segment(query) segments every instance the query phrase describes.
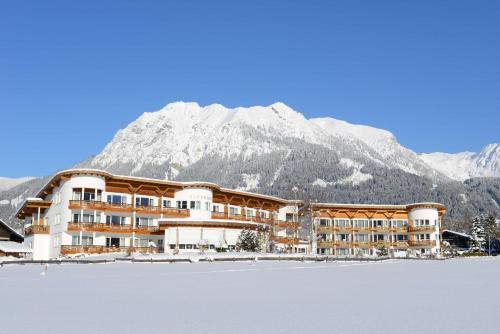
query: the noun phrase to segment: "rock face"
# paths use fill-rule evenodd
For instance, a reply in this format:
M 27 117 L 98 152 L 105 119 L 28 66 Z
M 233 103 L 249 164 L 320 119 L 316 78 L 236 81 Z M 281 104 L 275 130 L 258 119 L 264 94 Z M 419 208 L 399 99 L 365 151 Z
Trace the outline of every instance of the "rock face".
M 195 103 L 176 102 L 169 104 L 157 112 L 145 113 L 125 128 L 119 131 L 102 152 L 82 162 L 76 166 L 102 169 L 119 174 L 178 180 L 198 180 L 215 182 L 223 186 L 248 190 L 279 196 L 309 200 L 364 203 L 405 203 L 417 201 L 435 201 L 444 203 L 449 208 L 448 219 L 459 222 L 466 214 L 489 212 L 499 215 L 500 190 L 499 144 L 491 144 L 479 153 L 463 153 L 444 157 L 441 153 L 419 155 L 399 144 L 393 134 L 385 130 L 349 123 L 331 118 L 306 119 L 302 114 L 281 103 L 264 106 L 230 109 L 218 104 L 202 107 Z M 28 195 L 37 185 L 37 180 L 31 180 L 28 186 L 22 184 L 0 194 L 0 199 L 10 202 L 0 206 L 0 214 L 11 216 L 19 197 Z

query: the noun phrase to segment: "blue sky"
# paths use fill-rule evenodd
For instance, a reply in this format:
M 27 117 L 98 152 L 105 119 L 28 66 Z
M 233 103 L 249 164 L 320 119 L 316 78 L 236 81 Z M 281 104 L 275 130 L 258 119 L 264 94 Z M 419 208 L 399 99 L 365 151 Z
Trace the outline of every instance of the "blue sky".
M 498 142 L 500 138 L 500 1 L 355 1 L 344 1 L 123 1 L 3 1 L 0 5 L 0 73 L 1 151 L 0 176 L 46 175 L 72 165 L 101 150 L 117 130 L 124 127 L 144 112 L 157 110 L 173 100 L 196 101 L 201 104 L 220 103 L 229 107 L 259 105 L 282 101 L 309 117 L 327 116 L 386 129 L 394 133 L 402 144 L 418 152 L 478 150 L 487 143 Z

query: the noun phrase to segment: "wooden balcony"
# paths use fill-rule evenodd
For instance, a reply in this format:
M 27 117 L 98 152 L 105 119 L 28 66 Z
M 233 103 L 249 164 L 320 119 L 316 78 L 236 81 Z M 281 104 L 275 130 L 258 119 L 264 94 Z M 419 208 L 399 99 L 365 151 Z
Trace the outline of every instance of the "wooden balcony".
M 391 231 L 391 227 L 387 226 L 379 226 L 377 227 L 373 227 L 372 226 L 371 231 L 378 233 L 376 232 L 383 233 L 389 233 Z
M 290 245 L 294 245 L 299 244 L 299 238 L 291 237 L 284 237 L 276 236 L 272 236 L 271 235 L 270 240 L 275 242 L 278 243 Z
M 160 215 L 162 211 L 162 208 L 158 206 L 135 206 L 137 207 L 133 208 L 137 213 L 146 214 L 156 215 Z
M 408 229 L 409 232 L 416 233 L 432 233 L 436 231 L 436 226 L 409 226 Z
M 61 254 L 63 255 L 83 253 L 88 254 L 98 254 L 120 252 L 128 252 L 132 253 L 136 252 L 141 253 L 158 253 L 162 250 L 158 247 L 136 247 L 120 246 L 110 247 L 94 245 L 87 245 L 89 246 L 81 245 L 61 245 Z
M 384 247 L 388 248 L 392 246 L 391 242 L 387 241 L 375 241 L 377 242 L 372 242 L 371 245 L 374 248 L 379 248 Z
M 317 245 L 318 247 L 329 248 L 337 247 L 338 248 L 352 248 L 352 244 L 353 245 L 351 242 L 343 241 L 333 241 L 325 240 L 323 241 L 317 241 Z
M 164 208 L 156 206 L 140 206 L 134 207 L 133 205 L 124 203 L 112 203 L 96 201 L 70 200 L 69 209 L 76 210 L 94 210 L 103 211 L 122 212 L 131 213 L 135 211 L 142 214 L 158 215 L 163 214 L 167 218 L 182 218 L 189 217 L 190 214 L 188 209 L 168 208 Z
M 331 226 L 326 226 L 316 225 L 316 233 L 319 233 L 330 234 L 334 232 L 334 228 Z
M 96 210 L 103 211 L 126 212 L 132 212 L 134 207 L 130 204 L 122 203 L 112 203 L 97 201 L 72 200 L 71 200 L 69 202 L 69 209 L 76 210 Z
M 406 241 L 397 241 L 392 243 L 392 247 L 397 248 L 405 248 L 405 249 L 409 247 L 409 243 Z
M 369 227 L 359 227 L 355 226 L 351 229 L 355 232 L 358 233 L 371 233 L 371 228 Z
M 266 224 L 270 225 L 273 224 L 273 220 L 269 218 L 263 218 L 255 216 L 248 216 L 236 214 L 230 215 L 228 213 L 222 212 L 216 212 L 212 211 L 211 216 L 212 219 L 217 220 L 229 220 L 246 221 L 260 223 Z
M 434 240 L 410 240 L 409 242 L 409 246 L 412 247 L 435 247 L 436 245 L 436 241 Z
M 25 236 L 27 236 L 35 234 L 49 234 L 50 232 L 50 227 L 46 225 L 32 225 L 25 228 Z
M 408 232 L 408 227 L 391 227 L 391 232 L 397 233 L 399 234 L 403 234 Z
M 68 232 L 81 232 L 79 231 L 87 232 L 115 233 L 122 234 L 130 234 L 134 232 L 138 234 L 142 234 L 151 235 L 161 234 L 159 227 L 153 226 L 141 226 L 137 225 L 135 230 L 132 225 L 125 224 L 125 225 L 112 224 L 96 223 L 81 223 L 70 222 L 68 225 Z
M 190 212 L 189 209 L 170 208 L 164 207 L 165 208 L 161 208 L 161 213 L 167 218 L 185 218 L 190 216 Z
M 273 222 L 273 226 L 278 227 L 286 228 L 291 229 L 297 229 L 299 225 L 298 222 L 292 222 L 280 220 L 274 220 Z
M 360 242 L 354 242 L 352 243 L 352 247 L 361 248 L 372 248 L 372 243 L 368 241 L 364 241 Z

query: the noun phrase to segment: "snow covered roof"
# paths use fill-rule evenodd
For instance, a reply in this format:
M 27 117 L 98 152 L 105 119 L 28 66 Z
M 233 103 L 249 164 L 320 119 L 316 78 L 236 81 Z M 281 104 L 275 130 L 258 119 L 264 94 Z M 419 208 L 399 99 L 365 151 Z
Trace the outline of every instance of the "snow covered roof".
M 14 234 L 18 236 L 19 237 L 24 240 L 24 236 L 15 230 L 9 225 L 0 219 L 0 225 L 2 225 L 3 226 Z
M 381 209 L 389 209 L 404 210 L 420 206 L 428 206 L 443 209 L 446 207 L 442 204 L 433 202 L 418 202 L 420 203 L 415 203 L 399 205 L 387 204 L 359 204 L 337 203 L 311 203 L 311 207 L 340 208 L 348 208 L 369 209 L 374 209 L 372 208 Z
M 445 229 L 444 228 L 443 233 L 446 232 L 450 233 L 464 237 L 472 239 L 474 238 L 470 235 L 465 233 L 464 233 L 451 230 Z
M 0 251 L 1 251 L 5 253 L 31 253 L 32 249 L 23 244 L 12 241 L 0 241 Z

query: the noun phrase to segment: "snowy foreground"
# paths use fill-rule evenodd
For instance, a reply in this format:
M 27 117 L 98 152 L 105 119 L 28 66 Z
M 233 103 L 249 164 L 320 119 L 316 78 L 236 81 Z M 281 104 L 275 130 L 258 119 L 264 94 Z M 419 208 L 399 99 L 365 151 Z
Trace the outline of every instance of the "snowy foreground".
M 1 320 L 0 333 L 83 333 L 87 334 L 108 333 L 368 333 L 500 333 L 500 323 L 498 316 L 500 309 L 500 259 L 479 258 L 437 261 L 393 260 L 374 263 L 339 262 L 324 263 L 278 262 L 243 262 L 154 264 L 144 263 L 76 264 L 50 265 L 46 275 L 40 275 L 43 265 L 10 265 L 0 268 L 0 308 Z

